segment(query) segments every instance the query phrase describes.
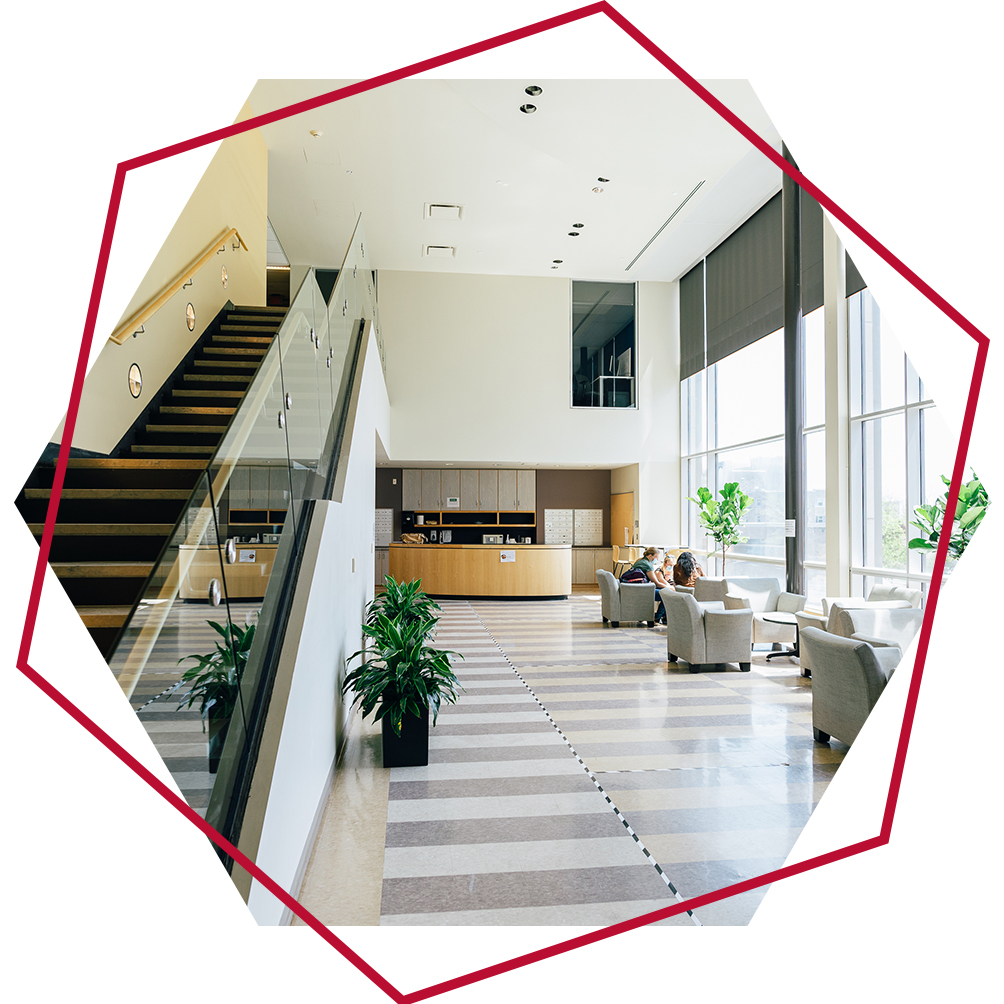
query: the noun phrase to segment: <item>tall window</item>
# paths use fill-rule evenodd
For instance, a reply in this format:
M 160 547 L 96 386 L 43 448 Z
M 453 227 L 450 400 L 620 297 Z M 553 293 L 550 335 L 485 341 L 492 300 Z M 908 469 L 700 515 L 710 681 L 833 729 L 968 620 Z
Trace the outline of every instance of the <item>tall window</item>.
M 682 485 L 684 498 L 695 495 L 701 485 L 719 493 L 724 484 L 735 481 L 754 500 L 742 530 L 749 540 L 728 550 L 726 570 L 736 576 L 772 576 L 784 580 L 784 439 L 783 330 L 777 330 L 689 377 L 681 383 Z M 705 570 L 710 575 L 721 575 L 721 555 L 710 554 L 715 545 L 699 526 L 697 506 L 684 500 L 682 534 L 685 545 L 709 553 Z
M 803 472 L 805 487 L 800 518 L 804 531 L 804 589 L 810 604 L 826 595 L 826 472 L 824 308 L 820 307 L 803 317 L 804 347 L 803 394 L 802 410 L 803 424 Z
M 879 308 L 867 288 L 848 298 L 849 371 L 851 429 L 850 456 L 852 592 L 864 595 L 876 580 L 902 581 L 925 589 L 934 559 L 908 548 L 908 540 L 920 532 L 909 525 L 915 506 L 931 503 L 946 490 L 939 475 L 950 475 L 956 448 L 912 364 L 889 329 L 882 326 Z
M 632 408 L 636 406 L 636 380 L 635 288 L 633 283 L 616 283 L 572 281 L 572 331 L 571 398 L 573 407 Z

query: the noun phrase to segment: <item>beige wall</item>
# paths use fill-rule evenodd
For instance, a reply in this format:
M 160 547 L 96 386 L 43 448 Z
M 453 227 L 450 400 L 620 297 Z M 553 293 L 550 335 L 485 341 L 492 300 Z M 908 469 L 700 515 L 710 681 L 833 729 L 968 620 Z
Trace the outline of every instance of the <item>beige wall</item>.
M 242 305 L 265 304 L 265 257 L 267 200 L 267 149 L 258 129 L 223 141 L 119 321 L 126 321 L 169 286 L 226 231 L 235 226 L 249 249 L 245 252 L 228 248 L 200 271 L 192 285 L 174 296 L 145 326 L 145 332 L 119 346 L 107 341 L 86 377 L 72 445 L 99 453 L 110 453 L 227 299 Z M 141 366 L 144 390 L 138 399 L 131 398 L 126 377 L 132 362 Z M 196 331 L 189 331 L 184 316 L 189 301 L 196 308 Z M 221 266 L 227 265 L 228 287 L 222 287 Z M 62 421 L 51 439 L 60 443 L 63 430 Z M 237 121 L 250 116 L 250 107 L 246 103 Z

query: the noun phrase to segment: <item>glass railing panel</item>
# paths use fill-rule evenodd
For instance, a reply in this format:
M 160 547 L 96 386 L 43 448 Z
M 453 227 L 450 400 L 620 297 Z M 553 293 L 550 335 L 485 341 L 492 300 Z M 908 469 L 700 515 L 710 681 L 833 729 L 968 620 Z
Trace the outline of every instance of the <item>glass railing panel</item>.
M 230 625 L 243 619 L 243 610 L 229 609 L 224 541 L 208 475 L 203 473 L 198 482 L 122 635 L 108 663 L 145 724 L 156 723 L 150 734 L 158 748 L 170 740 L 161 752 L 193 808 L 204 809 L 212 783 L 211 769 L 233 710 L 236 690 L 227 695 L 215 693 L 235 662 L 219 652 L 217 644 L 230 651 L 214 622 L 230 635 Z M 200 678 L 181 683 L 184 673 L 198 671 Z M 193 703 L 184 703 L 185 695 L 195 687 Z M 179 758 L 175 751 L 184 746 L 184 756 Z M 214 695 L 222 698 L 213 704 Z

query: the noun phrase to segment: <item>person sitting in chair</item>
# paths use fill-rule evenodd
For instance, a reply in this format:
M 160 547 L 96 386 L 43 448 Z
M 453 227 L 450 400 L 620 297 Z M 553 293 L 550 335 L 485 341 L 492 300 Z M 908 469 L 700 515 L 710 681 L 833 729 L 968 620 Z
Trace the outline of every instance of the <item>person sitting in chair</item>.
M 664 562 L 662 566 L 656 566 L 655 561 L 658 556 L 658 548 L 650 547 L 645 550 L 643 557 L 632 565 L 632 570 L 637 569 L 644 571 L 648 580 L 655 584 L 657 592 L 664 588 L 673 588 L 672 584 L 666 579 L 663 573 Z M 655 619 L 657 623 L 665 623 L 665 607 L 660 596 Z
M 679 555 L 673 567 L 673 581 L 675 585 L 693 588 L 697 578 L 705 575 L 703 570 L 694 557 L 690 552 L 686 551 Z

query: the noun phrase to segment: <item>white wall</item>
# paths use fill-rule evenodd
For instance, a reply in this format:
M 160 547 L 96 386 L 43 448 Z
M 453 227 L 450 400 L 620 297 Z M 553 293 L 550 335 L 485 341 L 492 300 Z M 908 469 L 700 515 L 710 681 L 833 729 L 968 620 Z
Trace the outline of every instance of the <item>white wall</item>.
M 174 295 L 145 326 L 145 332 L 118 345 L 107 340 L 86 376 L 72 446 L 100 453 L 109 454 L 228 299 L 239 305 L 264 305 L 267 192 L 267 149 L 258 129 L 230 138 L 221 144 L 118 322 L 128 320 L 170 286 L 225 232 L 235 226 L 249 250 L 227 250 L 205 266 L 195 278 L 193 285 Z M 144 379 L 140 398 L 130 396 L 127 377 L 131 363 L 139 364 Z M 189 331 L 184 313 L 190 301 L 196 309 L 196 330 Z M 50 439 L 61 443 L 65 416 Z M 228 266 L 228 287 L 222 287 L 221 266 Z M 94 340 L 110 337 L 112 331 L 97 331 Z M 246 103 L 238 121 L 251 115 Z
M 348 719 L 338 692 L 348 656 L 361 647 L 361 626 L 365 605 L 373 596 L 375 468 L 375 433 L 387 442 L 389 407 L 375 341 L 371 333 L 367 349 L 357 411 L 351 439 L 348 468 L 341 502 L 317 502 L 313 519 L 323 523 L 312 579 L 297 586 L 309 591 L 260 840 L 255 860 L 278 884 L 293 891 L 305 850 L 308 854 L 316 812 L 325 797 L 338 744 Z M 259 924 L 280 924 L 284 907 L 255 881 L 247 904 Z
M 495 463 L 515 465 L 644 466 L 636 505 L 644 533 L 671 542 L 679 536 L 679 470 L 678 287 L 677 283 L 639 283 L 636 315 L 639 385 L 637 410 L 570 408 L 570 279 L 380 271 L 379 284 L 381 326 L 386 347 L 388 392 L 391 400 L 392 460 L 404 463 Z

